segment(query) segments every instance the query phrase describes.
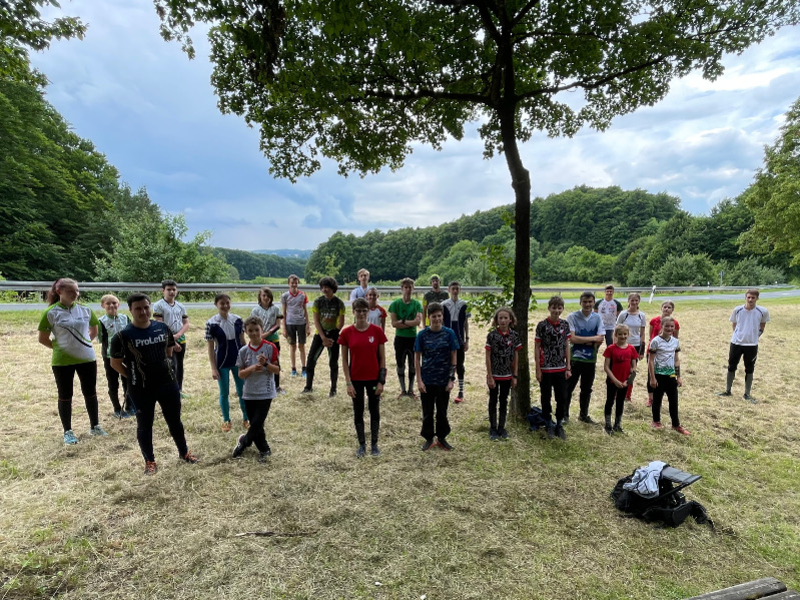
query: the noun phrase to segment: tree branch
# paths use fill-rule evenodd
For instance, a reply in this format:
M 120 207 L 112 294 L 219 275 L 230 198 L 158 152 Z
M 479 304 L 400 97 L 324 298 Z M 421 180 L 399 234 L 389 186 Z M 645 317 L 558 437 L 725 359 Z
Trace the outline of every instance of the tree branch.
M 530 0 L 511 21 L 512 28 L 519 24 L 530 11 L 536 6 L 540 3 L 540 0 Z

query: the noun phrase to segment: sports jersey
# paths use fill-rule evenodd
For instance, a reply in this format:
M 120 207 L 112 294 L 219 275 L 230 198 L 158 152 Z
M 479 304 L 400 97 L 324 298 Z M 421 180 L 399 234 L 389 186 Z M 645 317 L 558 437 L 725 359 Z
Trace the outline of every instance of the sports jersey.
M 99 325 L 99 321 L 90 308 L 75 302 L 69 309 L 58 301 L 43 312 L 37 331 L 45 331 L 53 334 L 52 347 L 53 345 L 52 366 L 65 366 L 95 361 L 96 357 L 89 331 L 90 327 Z
M 230 368 L 235 366 L 239 350 L 242 346 L 241 338 L 244 330 L 243 321 L 239 316 L 229 313 L 226 319 L 218 314 L 211 317 L 206 323 L 205 340 L 214 341 L 216 348 L 216 362 L 217 368 Z
M 522 348 L 522 344 L 516 331 L 510 329 L 504 334 L 498 328 L 489 332 L 485 346 L 490 352 L 491 375 L 496 380 L 506 380 L 511 379 L 514 354 Z
M 160 316 L 164 322 L 170 329 L 174 336 L 183 326 L 183 318 L 187 316 L 185 308 L 180 302 L 176 301 L 171 305 L 163 298 L 152 304 L 152 314 L 155 316 Z M 176 340 L 180 343 L 185 342 L 185 334 Z
M 369 289 L 369 285 L 366 289 L 360 286 L 358 286 L 352 290 L 349 297 L 350 302 L 351 302 L 358 298 L 365 298 Z
M 555 323 L 547 318 L 537 324 L 535 335 L 535 340 L 541 342 L 540 353 L 540 369 L 544 372 L 561 372 L 566 370 L 566 343 L 571 337 L 570 326 L 566 320 L 560 319 Z
M 430 327 L 426 327 L 415 337 L 414 352 L 421 352 L 421 378 L 425 385 L 447 386 L 450 381 L 450 374 L 452 365 L 451 352 L 458 350 L 459 346 L 455 334 L 452 329 L 444 327 L 438 332 L 432 331 Z
M 623 382 L 627 381 L 631 371 L 631 360 L 639 360 L 638 349 L 629 343 L 623 348 L 613 343 L 604 350 L 603 357 L 611 359 L 611 371 L 618 380 Z
M 634 314 L 629 313 L 626 309 L 619 314 L 617 323 L 627 325 L 629 329 L 629 335 L 628 342 L 638 348 L 643 342 L 640 329 L 646 326 L 647 322 L 645 313 L 640 310 L 638 313 Z
M 388 312 L 394 314 L 398 320 L 412 321 L 416 318 L 418 314 L 422 313 L 422 307 L 419 301 L 413 298 L 406 304 L 402 298 L 397 298 L 390 305 Z M 415 338 L 417 334 L 417 328 L 410 328 L 396 329 L 395 336 L 398 337 Z
M 613 331 L 617 322 L 617 317 L 618 313 L 622 312 L 623 308 L 620 302 L 616 300 L 607 301 L 604 299 L 595 303 L 594 309 L 600 316 L 603 322 L 604 327 L 606 331 Z
M 424 305 L 427 306 L 434 302 L 443 302 L 449 298 L 449 292 L 440 288 L 439 292 L 432 290 L 432 289 L 425 293 L 423 297 Z
M 443 309 L 443 325 L 452 329 L 455 333 L 460 346 L 463 347 L 466 340 L 466 331 L 465 333 L 467 319 L 471 316 L 468 310 L 468 306 L 465 301 L 460 299 L 455 302 L 449 298 L 442 303 Z
M 99 331 L 103 357 L 110 358 L 110 340 L 118 333 L 124 329 L 130 323 L 130 319 L 125 314 L 117 314 L 114 318 L 107 315 L 102 315 L 99 320 L 101 326 Z
M 382 328 L 382 324 L 381 320 L 386 318 L 387 312 L 384 308 L 379 305 L 377 305 L 374 309 L 370 309 L 367 316 L 367 321 L 372 324 Z
M 348 347 L 350 364 L 350 377 L 352 381 L 373 381 L 378 379 L 379 372 L 378 347 L 388 341 L 382 328 L 373 324 L 368 324 L 366 331 L 360 331 L 353 325 L 344 328 L 337 341 L 340 345 Z
M 276 398 L 276 390 L 274 374 L 265 369 L 260 371 L 255 371 L 243 380 L 243 392 L 242 396 L 244 400 L 264 400 Z M 263 340 L 258 346 L 254 347 L 248 343 L 239 349 L 236 365 L 240 371 L 259 363 L 259 356 L 264 355 L 268 363 L 277 363 L 279 353 L 277 347 L 271 342 Z
M 302 325 L 306 324 L 304 309 L 309 300 L 303 291 L 298 290 L 296 294 L 292 294 L 290 290 L 282 294 L 281 299 L 282 304 L 286 305 L 285 323 L 288 325 Z
M 649 348 L 649 352 L 654 355 L 654 373 L 660 375 L 675 375 L 675 353 L 680 350 L 679 339 L 672 336 L 667 340 L 660 336 L 653 339 L 650 343 Z
M 127 368 L 129 385 L 132 389 L 142 391 L 156 389 L 176 382 L 172 368 L 172 361 L 167 355 L 167 348 L 175 345 L 174 336 L 165 323 L 150 320 L 149 326 L 145 328 L 140 328 L 131 323 L 111 340 L 110 351 L 110 358 L 121 359 Z
M 281 310 L 279 306 L 273 303 L 269 308 L 265 308 L 259 304 L 252 309 L 251 316 L 257 316 L 263 321 L 263 331 L 266 332 L 276 324 L 278 318 L 282 318 Z M 279 341 L 278 328 L 271 334 L 267 337 L 267 341 L 274 342 Z
M 742 305 L 734 309 L 730 318 L 730 322 L 737 324 L 731 339 L 731 343 L 742 346 L 757 346 L 759 338 L 760 324 L 769 322 L 770 318 L 767 309 L 756 305 L 752 310 L 747 310 L 746 306 Z
M 582 311 L 574 311 L 567 318 L 573 336 L 577 336 L 586 337 L 603 336 L 605 331 L 604 324 L 600 315 L 591 311 L 588 317 L 584 315 Z M 571 353 L 572 360 L 578 362 L 595 363 L 597 359 L 597 344 L 593 343 L 583 344 L 573 343 Z
M 323 331 L 330 331 L 338 328 L 339 315 L 345 315 L 346 309 L 344 303 L 340 298 L 333 296 L 329 299 L 322 294 L 314 300 L 312 307 L 312 312 L 319 314 L 320 322 Z

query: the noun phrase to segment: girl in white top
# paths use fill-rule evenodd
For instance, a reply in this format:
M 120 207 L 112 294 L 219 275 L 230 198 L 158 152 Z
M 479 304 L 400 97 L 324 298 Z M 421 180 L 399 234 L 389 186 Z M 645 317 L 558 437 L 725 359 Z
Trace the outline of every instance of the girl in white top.
M 276 349 L 280 352 L 280 338 L 279 334 L 283 317 L 280 306 L 274 303 L 274 295 L 270 287 L 264 286 L 259 290 L 258 301 L 258 305 L 252 309 L 251 316 L 255 316 L 260 318 L 263 324 L 262 333 L 262 339 L 270 342 L 275 345 Z M 277 393 L 282 394 L 287 393 L 280 386 L 280 376 L 279 371 L 274 374 L 275 385 Z
M 644 341 L 646 333 L 647 320 L 645 313 L 639 310 L 639 306 L 641 299 L 640 294 L 634 292 L 629 294 L 628 299 L 628 308 L 620 313 L 616 323 L 627 325 L 629 329 L 629 334 L 628 343 L 636 348 L 638 352 L 640 361 L 643 358 L 645 346 Z M 626 401 L 631 401 L 633 386 L 633 381 L 627 388 Z

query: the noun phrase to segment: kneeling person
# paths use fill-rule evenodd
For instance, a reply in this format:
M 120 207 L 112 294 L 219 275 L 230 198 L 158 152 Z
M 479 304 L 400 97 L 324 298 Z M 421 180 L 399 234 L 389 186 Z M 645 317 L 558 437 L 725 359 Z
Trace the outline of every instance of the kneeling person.
M 275 379 L 280 370 L 278 362 L 278 348 L 271 342 L 263 339 L 263 322 L 258 316 L 251 316 L 244 321 L 244 328 L 250 342 L 239 350 L 237 361 L 239 376 L 244 380 L 243 397 L 250 423 L 250 427 L 247 432 L 239 437 L 233 452 L 234 459 L 240 457 L 246 448 L 254 443 L 259 452 L 259 462 L 265 462 L 267 456 L 271 455 L 271 450 L 265 436 L 264 425 L 277 390 Z
M 133 321 L 111 340 L 110 354 L 112 367 L 124 377 L 128 378 L 130 395 L 137 410 L 137 438 L 145 463 L 145 475 L 155 474 L 157 470 L 153 449 L 152 435 L 155 405 L 160 403 L 162 412 L 181 459 L 188 463 L 196 463 L 199 459 L 189 451 L 186 443 L 183 425 L 180 416 L 181 411 L 180 392 L 172 364 L 172 354 L 177 344 L 170 329 L 164 323 L 151 320 L 151 306 L 150 299 L 146 294 L 134 293 L 127 300 Z

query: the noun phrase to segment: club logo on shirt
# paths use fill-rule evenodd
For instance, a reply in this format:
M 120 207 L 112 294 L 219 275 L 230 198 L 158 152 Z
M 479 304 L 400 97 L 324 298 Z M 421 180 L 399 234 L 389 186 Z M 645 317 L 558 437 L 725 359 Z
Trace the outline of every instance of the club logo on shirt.
M 135 346 L 138 347 L 144 345 L 150 345 L 160 343 L 165 343 L 166 339 L 166 335 L 162 333 L 162 334 L 152 338 L 141 339 L 139 338 L 135 339 Z
M 375 336 L 369 336 L 368 340 L 370 344 L 374 343 L 375 338 L 373 337 Z

